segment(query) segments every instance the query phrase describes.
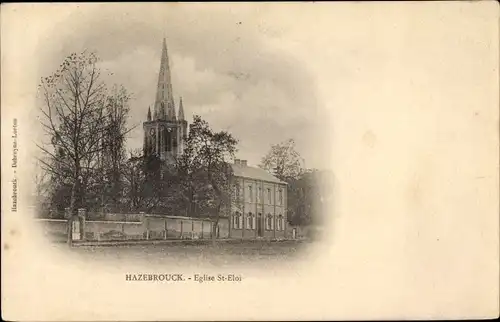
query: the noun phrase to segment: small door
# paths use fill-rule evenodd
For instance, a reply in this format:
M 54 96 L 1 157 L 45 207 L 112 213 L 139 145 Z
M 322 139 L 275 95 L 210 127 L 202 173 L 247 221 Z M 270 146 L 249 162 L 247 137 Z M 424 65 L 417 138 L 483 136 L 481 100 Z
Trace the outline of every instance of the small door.
M 72 239 L 75 240 L 79 240 L 81 239 L 80 226 L 80 222 L 79 220 L 75 220 L 73 221 L 72 222 Z
M 296 228 L 293 228 L 292 233 L 292 238 L 295 239 L 296 237 Z
M 257 232 L 259 237 L 262 237 L 263 235 L 262 226 L 263 226 L 262 222 L 262 218 L 261 214 L 258 214 L 257 223 Z

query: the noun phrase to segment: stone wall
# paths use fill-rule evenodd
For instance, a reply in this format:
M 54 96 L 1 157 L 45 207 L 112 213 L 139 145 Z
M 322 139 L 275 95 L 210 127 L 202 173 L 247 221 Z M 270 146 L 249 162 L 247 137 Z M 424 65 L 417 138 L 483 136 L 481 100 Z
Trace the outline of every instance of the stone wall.
M 144 234 L 145 230 L 142 222 L 130 222 L 108 221 L 86 221 L 84 229 L 84 240 L 94 241 L 109 240 L 128 240 L 143 239 L 145 238 Z
M 83 237 L 79 240 L 86 241 L 109 241 L 132 240 L 153 240 L 176 239 L 208 239 L 212 238 L 212 227 L 213 223 L 207 219 L 180 217 L 169 217 L 154 215 L 147 215 L 141 214 L 142 221 L 93 220 L 83 221 Z M 68 221 L 55 219 L 39 219 L 37 221 L 45 234 L 51 241 L 60 242 L 66 242 L 68 235 Z M 235 229 L 230 226 L 229 218 L 223 217 L 219 219 L 218 228 L 218 234 L 217 238 L 223 239 L 230 238 L 236 238 L 253 239 L 257 237 L 257 229 Z M 290 237 L 285 231 L 263 230 L 263 238 L 281 238 Z M 120 217 L 128 219 L 131 217 Z

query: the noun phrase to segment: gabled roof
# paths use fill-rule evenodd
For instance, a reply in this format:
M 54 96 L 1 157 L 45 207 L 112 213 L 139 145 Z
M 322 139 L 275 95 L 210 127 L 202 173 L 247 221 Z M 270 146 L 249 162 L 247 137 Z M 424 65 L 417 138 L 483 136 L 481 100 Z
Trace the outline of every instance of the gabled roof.
M 256 167 L 249 166 L 238 164 L 232 164 L 233 172 L 235 176 L 258 180 L 275 183 L 287 184 L 286 182 L 282 181 L 270 173 L 263 169 Z

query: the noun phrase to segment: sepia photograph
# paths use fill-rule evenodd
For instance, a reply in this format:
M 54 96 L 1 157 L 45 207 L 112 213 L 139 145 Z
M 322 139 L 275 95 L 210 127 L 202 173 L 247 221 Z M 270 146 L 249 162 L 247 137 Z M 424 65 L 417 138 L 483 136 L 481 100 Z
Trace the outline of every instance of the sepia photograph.
M 499 316 L 498 150 L 499 146 L 499 45 L 498 6 L 492 0 L 473 3 L 457 2 L 226 3 L 113 3 L 5 4 L 1 6 L 2 104 L 2 319 L 52 321 L 392 319 L 481 318 Z
M 331 200 L 331 170 L 306 168 L 306 160 L 298 151 L 295 139 L 304 147 L 318 141 L 319 131 L 305 135 L 292 129 L 295 116 L 280 115 L 280 109 L 316 109 L 315 105 L 301 106 L 291 100 L 251 106 L 234 96 L 230 102 L 219 101 L 219 95 L 244 95 L 245 90 L 261 91 L 271 101 L 267 85 L 277 95 L 288 90 L 287 86 L 300 88 L 302 84 L 299 78 L 284 84 L 287 71 L 270 71 L 240 80 L 236 72 L 228 70 L 228 74 L 195 70 L 190 73 L 209 73 L 222 85 L 205 84 L 210 89 L 192 88 L 181 86 L 179 91 L 186 93 L 184 98 L 175 94 L 172 74 L 176 66 L 170 57 L 165 36 L 155 49 L 147 43 L 132 50 L 152 54 L 132 68 L 117 59 L 112 62 L 101 62 L 95 53 L 69 53 L 53 74 L 41 79 L 39 121 L 43 131 L 37 144 L 38 150 L 35 189 L 32 208 L 43 231 L 52 242 L 79 246 L 78 251 L 96 253 L 94 246 L 129 246 L 108 248 L 105 252 L 145 258 L 151 254 L 175 261 L 192 257 L 199 263 L 200 256 L 210 261 L 244 260 L 250 263 L 259 258 L 292 257 L 304 245 L 318 239 L 322 228 L 322 207 Z M 110 80 L 115 73 L 122 77 L 137 78 L 144 81 L 128 85 L 144 95 L 135 95 L 123 85 L 106 84 L 106 71 Z M 157 56 L 157 72 L 144 75 L 137 66 L 153 64 Z M 190 81 L 179 70 L 175 75 L 181 85 Z M 269 77 L 283 77 L 283 82 L 268 82 Z M 251 163 L 238 157 L 239 153 L 252 157 Z M 237 135 L 245 137 L 241 152 Z M 215 108 L 207 106 L 204 100 L 220 104 Z M 310 129 L 316 120 L 302 120 Z M 153 78 L 157 79 L 155 86 L 145 87 Z M 247 113 L 256 115 L 254 120 L 244 117 Z M 253 130 L 260 127 L 262 133 L 257 136 Z M 267 83 L 265 88 L 251 82 Z M 179 54 L 172 57 L 188 60 Z M 219 126 L 215 129 L 207 119 Z
M 327 163 L 315 155 L 326 126 L 317 126 L 323 122 L 314 89 L 307 81 L 312 78 L 306 66 L 294 62 L 294 57 L 285 52 L 274 51 L 257 42 L 239 21 L 228 19 L 235 31 L 221 35 L 219 30 L 199 29 L 203 34 L 182 35 L 189 30 L 176 25 L 176 18 L 170 18 L 167 5 L 167 17 L 159 16 L 155 24 L 134 26 L 133 34 L 119 22 L 106 22 L 105 29 L 92 29 L 83 39 L 73 42 L 69 40 L 65 48 L 47 56 L 38 88 L 36 118 L 40 132 L 33 142 L 38 150 L 34 157 L 34 191 L 31 206 L 37 223 L 51 242 L 69 244 L 76 253 L 90 253 L 98 259 L 102 251 L 106 258 L 128 256 L 147 261 L 148 256 L 164 257 L 166 262 L 195 258 L 194 265 L 201 265 L 200 258 L 216 263 L 236 261 L 250 265 L 256 260 L 295 258 L 299 250 L 317 240 L 323 229 L 323 208 L 332 200 L 332 172 Z

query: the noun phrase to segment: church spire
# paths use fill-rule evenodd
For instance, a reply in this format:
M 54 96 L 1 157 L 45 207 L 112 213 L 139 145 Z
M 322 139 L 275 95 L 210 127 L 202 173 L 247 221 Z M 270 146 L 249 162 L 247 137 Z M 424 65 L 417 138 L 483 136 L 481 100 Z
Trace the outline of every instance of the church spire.
M 172 86 L 168 55 L 166 41 L 163 37 L 163 43 L 158 82 L 155 102 L 154 109 L 155 119 L 175 120 L 176 116 L 174 103 Z
M 151 121 L 151 111 L 150 107 L 148 107 L 147 120 L 147 121 Z
M 183 121 L 184 119 L 184 113 L 182 97 L 180 97 L 179 110 L 178 116 L 178 120 Z

